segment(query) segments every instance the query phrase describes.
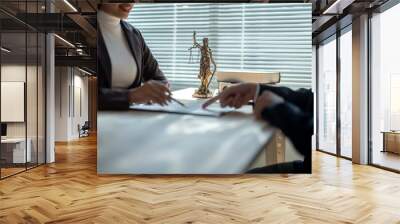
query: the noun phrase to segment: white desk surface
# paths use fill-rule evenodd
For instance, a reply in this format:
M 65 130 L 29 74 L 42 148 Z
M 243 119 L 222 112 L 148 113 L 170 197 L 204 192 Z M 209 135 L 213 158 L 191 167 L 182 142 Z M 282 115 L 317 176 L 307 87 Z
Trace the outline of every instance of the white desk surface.
M 251 115 L 227 115 L 220 117 L 213 117 L 173 114 L 156 112 L 136 111 L 98 111 L 98 157 L 97 169 L 99 174 L 231 174 L 244 173 L 259 154 L 272 136 L 273 129 L 267 127 L 264 123 L 255 121 Z M 187 89 L 172 93 L 174 97 L 180 99 L 190 99 L 193 89 Z

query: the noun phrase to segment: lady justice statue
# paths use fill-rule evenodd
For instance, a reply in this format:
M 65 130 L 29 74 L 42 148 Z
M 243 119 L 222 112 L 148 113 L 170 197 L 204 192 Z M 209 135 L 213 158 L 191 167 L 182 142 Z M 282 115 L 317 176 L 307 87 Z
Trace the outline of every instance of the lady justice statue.
M 199 74 L 198 73 L 198 78 L 199 78 L 201 82 L 199 87 L 195 92 L 192 97 L 201 98 L 208 98 L 212 96 L 211 92 L 208 88 L 215 73 L 217 67 L 212 55 L 212 51 L 209 47 L 208 42 L 208 38 L 203 38 L 203 45 L 201 45 L 197 42 L 196 37 L 196 33 L 194 30 L 193 35 L 193 46 L 187 50 L 191 51 L 190 52 L 190 57 L 189 61 L 191 61 L 192 51 L 192 49 L 198 48 L 201 54 Z M 213 66 L 213 72 L 211 72 L 211 62 Z

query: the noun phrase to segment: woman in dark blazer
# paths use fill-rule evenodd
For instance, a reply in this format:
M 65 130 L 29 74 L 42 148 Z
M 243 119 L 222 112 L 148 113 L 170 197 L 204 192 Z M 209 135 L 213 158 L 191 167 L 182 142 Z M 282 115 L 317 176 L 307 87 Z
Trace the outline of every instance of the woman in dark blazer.
M 106 4 L 101 4 L 97 15 L 98 25 L 97 53 L 98 73 L 98 106 L 99 110 L 121 110 L 128 109 L 131 103 L 157 103 L 163 105 L 170 101 L 170 94 L 167 81 L 163 73 L 160 69 L 157 61 L 152 54 L 139 30 L 123 20 L 127 18 L 130 12 L 133 7 L 133 3 L 110 3 Z

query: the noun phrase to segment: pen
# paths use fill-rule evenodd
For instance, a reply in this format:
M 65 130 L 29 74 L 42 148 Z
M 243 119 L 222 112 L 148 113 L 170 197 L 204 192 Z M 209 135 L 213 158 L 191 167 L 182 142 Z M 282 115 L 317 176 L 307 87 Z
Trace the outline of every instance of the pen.
M 170 95 L 170 99 L 175 102 L 184 107 L 186 107 L 186 105 L 180 101 L 174 98 Z

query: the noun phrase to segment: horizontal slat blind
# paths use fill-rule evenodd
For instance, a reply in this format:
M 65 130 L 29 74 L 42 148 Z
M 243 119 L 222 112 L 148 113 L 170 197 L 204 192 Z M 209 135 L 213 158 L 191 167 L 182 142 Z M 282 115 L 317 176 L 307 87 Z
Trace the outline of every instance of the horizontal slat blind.
M 209 37 L 209 44 L 213 51 L 214 57 L 219 70 L 236 70 L 281 72 L 281 85 L 297 88 L 304 87 L 311 88 L 311 59 L 312 55 L 311 42 L 311 4 L 294 3 L 276 4 L 264 4 L 260 3 L 246 4 L 216 4 L 194 3 L 177 3 L 175 4 L 135 4 L 134 9 L 128 17 L 128 22 L 140 30 L 167 77 L 172 85 L 173 89 L 179 89 L 189 87 L 197 87 L 199 83 L 197 76 L 199 69 L 199 55 L 198 51 L 193 51 L 193 63 L 189 63 L 189 53 L 188 48 L 192 46 L 192 37 L 193 31 L 197 31 L 198 43 L 205 37 Z

